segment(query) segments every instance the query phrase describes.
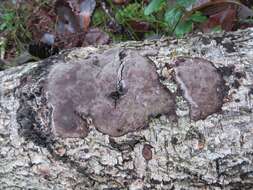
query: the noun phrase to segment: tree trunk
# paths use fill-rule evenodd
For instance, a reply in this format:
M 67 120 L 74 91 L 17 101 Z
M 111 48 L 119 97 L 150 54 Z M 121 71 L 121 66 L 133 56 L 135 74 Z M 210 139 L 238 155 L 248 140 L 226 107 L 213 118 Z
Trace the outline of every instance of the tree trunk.
M 197 34 L 183 39 L 162 39 L 158 41 L 132 42 L 123 43 L 111 46 L 91 47 L 70 50 L 40 62 L 32 63 L 0 72 L 0 176 L 0 189 L 105 189 L 131 189 L 236 189 L 253 189 L 253 63 L 253 28 L 232 33 Z M 108 93 L 114 81 L 117 89 Z M 160 90 L 156 95 L 152 94 L 154 89 Z M 142 106 L 138 103 L 143 103 L 145 98 L 146 103 Z M 114 100 L 115 109 L 111 107 Z M 154 75 L 152 69 L 159 74 Z

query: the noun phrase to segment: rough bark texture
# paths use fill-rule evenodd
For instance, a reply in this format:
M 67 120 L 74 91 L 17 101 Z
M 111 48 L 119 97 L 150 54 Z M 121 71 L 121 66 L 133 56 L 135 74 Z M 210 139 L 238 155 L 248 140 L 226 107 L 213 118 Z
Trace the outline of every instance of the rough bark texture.
M 157 41 L 135 42 L 122 43 L 111 47 L 91 47 L 73 50 L 37 63 L 32 63 L 0 72 L 0 189 L 96 189 L 100 190 L 125 189 L 135 190 L 140 189 L 238 189 L 253 189 L 253 42 L 253 28 L 233 33 L 204 35 L 200 34 L 183 39 L 164 39 Z M 150 118 L 148 127 L 134 127 L 135 131 L 116 134 L 110 129 L 103 130 L 99 126 L 87 126 L 90 122 L 79 115 L 77 119 L 83 119 L 78 123 L 84 131 L 84 135 L 77 130 L 71 134 L 72 138 L 68 138 L 66 133 L 71 132 L 71 128 L 63 133 L 58 133 L 54 121 L 54 107 L 48 97 L 52 91 L 47 91 L 47 84 L 51 76 L 57 75 L 64 66 L 85 63 L 93 55 L 114 55 L 120 59 L 122 52 L 127 54 L 128 60 L 135 62 L 141 59 L 149 60 L 150 64 L 154 64 L 161 82 L 167 89 L 175 104 L 174 113 Z M 192 77 L 181 77 L 188 70 L 186 65 L 173 67 L 178 57 L 196 57 L 207 60 L 212 64 L 211 72 L 207 72 L 208 78 L 203 74 Z M 224 91 L 224 96 L 218 94 L 200 99 L 210 93 L 203 93 L 210 83 L 202 83 L 198 86 L 198 81 L 211 79 L 215 76 L 214 82 L 218 84 L 224 80 L 224 86 L 219 89 Z M 203 102 L 207 100 L 215 100 L 223 97 L 222 104 L 215 102 L 219 109 Z M 196 115 L 192 115 L 194 106 L 202 108 Z M 196 97 L 195 90 L 190 88 L 191 84 L 196 88 L 202 89 Z M 109 60 L 99 59 L 94 62 L 100 65 Z M 188 71 L 195 73 L 199 70 L 194 66 Z M 209 106 L 211 110 L 203 111 L 205 105 Z M 196 81 L 186 82 L 191 79 L 196 77 Z M 63 109 L 58 111 L 68 112 L 68 108 Z M 131 52 L 135 52 L 135 56 L 131 56 Z

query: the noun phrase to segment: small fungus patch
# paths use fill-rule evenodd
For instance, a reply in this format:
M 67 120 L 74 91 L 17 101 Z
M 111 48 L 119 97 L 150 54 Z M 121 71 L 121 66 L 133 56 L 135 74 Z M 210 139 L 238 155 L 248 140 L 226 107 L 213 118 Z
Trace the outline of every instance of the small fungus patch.
M 100 54 L 93 54 L 88 58 L 80 62 L 72 63 L 61 63 L 55 64 L 49 74 L 46 86 L 49 102 L 53 109 L 53 128 L 58 136 L 71 137 L 87 136 L 89 131 L 89 127 L 93 126 L 102 133 L 117 137 L 136 130 L 144 128 L 148 125 L 149 117 L 164 114 L 174 113 L 175 108 L 173 99 L 170 92 L 160 83 L 154 65 L 148 61 L 145 57 L 141 56 L 136 52 L 130 51 L 123 52 L 117 48 Z
M 152 153 L 153 155 L 152 151 L 152 147 L 153 148 L 151 145 L 147 144 L 146 144 L 143 146 L 142 153 L 142 154 L 145 160 L 148 161 L 152 159 Z
M 187 100 L 190 106 L 190 115 L 191 119 L 196 120 L 204 119 L 211 114 L 215 113 L 221 109 L 223 103 L 223 99 L 227 92 L 226 91 L 225 81 L 223 79 L 219 71 L 214 67 L 212 63 L 204 59 L 198 58 L 178 58 L 172 65 L 174 68 L 176 81 L 183 93 L 184 98 Z

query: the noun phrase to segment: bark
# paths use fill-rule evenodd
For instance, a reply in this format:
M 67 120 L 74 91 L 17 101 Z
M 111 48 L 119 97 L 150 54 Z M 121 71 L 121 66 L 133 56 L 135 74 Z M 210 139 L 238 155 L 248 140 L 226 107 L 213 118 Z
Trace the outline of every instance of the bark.
M 237 189 L 253 189 L 253 88 L 253 28 L 232 33 L 197 34 L 183 39 L 166 38 L 158 41 L 128 42 L 111 46 L 91 47 L 70 50 L 40 62 L 32 63 L 0 72 L 0 181 L 0 189 L 99 189 L 131 189 Z M 119 135 L 114 136 L 103 131 L 98 127 L 89 127 L 87 136 L 74 133 L 69 137 L 57 132 L 54 125 L 52 112 L 54 108 L 48 98 L 45 82 L 50 82 L 50 74 L 54 68 L 54 77 L 63 68 L 54 66 L 72 63 L 80 64 L 93 55 L 110 55 L 129 51 L 149 59 L 155 65 L 160 78 L 160 82 L 174 95 L 176 120 L 173 115 L 154 117 L 149 120 L 149 126 Z M 221 109 L 198 119 L 191 117 L 192 108 L 189 100 L 185 94 L 178 93 L 179 85 L 170 82 L 171 70 L 170 64 L 180 56 L 196 57 L 210 61 L 222 76 L 226 87 Z M 98 60 L 103 63 L 103 58 Z

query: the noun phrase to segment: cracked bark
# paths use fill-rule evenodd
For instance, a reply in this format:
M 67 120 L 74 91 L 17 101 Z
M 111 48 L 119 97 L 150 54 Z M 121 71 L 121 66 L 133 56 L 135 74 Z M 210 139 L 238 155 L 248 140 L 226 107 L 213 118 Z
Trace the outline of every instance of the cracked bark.
M 172 38 L 155 41 L 121 43 L 112 47 L 106 46 L 96 48 L 91 47 L 67 51 L 56 57 L 53 57 L 38 63 L 32 63 L 0 72 L 0 102 L 0 189 L 132 189 L 253 189 L 253 115 L 252 111 L 253 89 L 253 29 L 247 30 L 224 34 L 195 35 L 188 38 L 177 40 Z M 120 66 L 116 70 L 116 81 L 113 85 L 115 90 L 111 95 L 117 102 L 125 92 L 124 85 L 125 62 L 133 60 L 142 60 L 135 52 L 149 60 L 155 65 L 161 82 L 172 94 L 176 93 L 175 100 L 175 111 L 177 118 L 172 114 L 166 116 L 152 117 L 149 122 L 149 126 L 118 137 L 110 136 L 100 132 L 94 127 L 87 132 L 82 128 L 74 134 L 75 138 L 70 138 L 55 135 L 53 128 L 52 108 L 45 92 L 42 84 L 55 65 L 60 64 L 70 66 L 70 63 L 80 63 L 87 59 L 94 65 L 94 71 L 105 62 L 109 62 L 113 55 L 118 55 L 117 60 Z M 180 87 L 171 81 L 171 69 L 168 65 L 181 56 L 198 57 L 211 61 L 220 73 L 225 81 L 228 91 L 220 111 L 212 114 L 201 120 L 193 121 L 190 117 L 190 106 L 185 98 L 178 92 Z M 79 126 L 86 125 L 90 122 L 84 114 L 78 110 L 73 116 Z M 67 81 L 62 81 L 63 85 L 67 85 Z

